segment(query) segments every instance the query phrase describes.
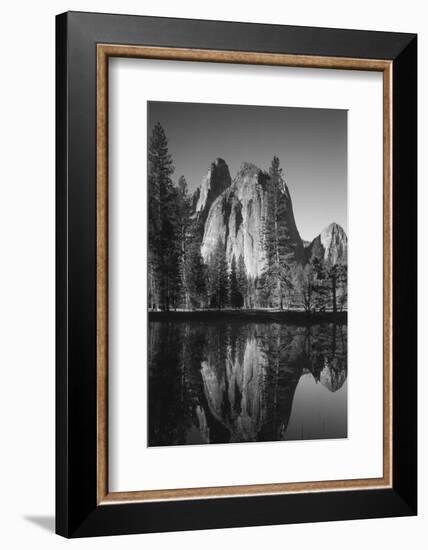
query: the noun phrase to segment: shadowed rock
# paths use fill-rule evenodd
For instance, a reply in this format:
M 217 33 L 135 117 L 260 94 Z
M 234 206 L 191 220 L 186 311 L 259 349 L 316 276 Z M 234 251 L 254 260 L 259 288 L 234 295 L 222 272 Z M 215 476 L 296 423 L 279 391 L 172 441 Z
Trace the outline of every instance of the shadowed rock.
M 231 185 L 231 178 L 228 167 L 224 160 L 218 157 L 211 165 L 206 176 L 202 180 L 201 184 L 194 194 L 194 207 L 196 213 L 206 219 L 210 208 L 216 198 L 226 189 Z

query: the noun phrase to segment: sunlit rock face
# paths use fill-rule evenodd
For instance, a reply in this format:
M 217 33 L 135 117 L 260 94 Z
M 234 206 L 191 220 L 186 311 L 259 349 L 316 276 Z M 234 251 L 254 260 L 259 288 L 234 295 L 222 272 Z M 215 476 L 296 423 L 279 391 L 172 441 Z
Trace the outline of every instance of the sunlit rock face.
M 321 232 L 311 243 L 306 249 L 308 261 L 316 258 L 324 260 L 328 265 L 341 264 L 347 264 L 347 255 L 348 241 L 347 236 L 342 227 L 335 223 L 332 223 Z
M 246 163 L 242 167 L 233 182 L 213 203 L 209 211 L 205 226 L 201 249 L 202 256 L 206 262 L 214 250 L 219 238 L 225 243 L 228 262 L 231 263 L 234 255 L 237 261 L 241 254 L 244 258 L 247 274 L 252 277 L 260 276 L 266 268 L 266 260 L 263 242 L 263 221 L 266 215 L 267 203 L 266 198 L 267 190 L 270 180 L 268 175 L 252 164 Z M 280 223 L 284 225 L 289 236 L 289 245 L 292 258 L 299 261 L 304 258 L 303 245 L 295 223 L 291 199 L 288 189 L 284 182 L 281 199 L 285 204 L 285 215 Z
M 193 203 L 194 209 L 197 214 L 206 218 L 210 208 L 216 198 L 226 189 L 231 185 L 231 178 L 227 164 L 223 159 L 217 158 L 211 165 L 206 175 L 203 179 L 199 187 L 194 194 Z

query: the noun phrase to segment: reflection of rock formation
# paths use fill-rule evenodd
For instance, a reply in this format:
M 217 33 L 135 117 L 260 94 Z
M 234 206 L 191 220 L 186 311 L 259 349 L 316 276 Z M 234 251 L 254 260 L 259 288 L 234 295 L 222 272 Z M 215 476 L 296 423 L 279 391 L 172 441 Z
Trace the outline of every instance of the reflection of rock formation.
M 347 377 L 346 326 L 328 324 L 305 327 L 288 326 L 284 323 L 207 323 L 183 322 L 170 324 L 151 323 L 150 330 L 151 346 L 149 392 L 149 445 L 164 445 L 218 443 L 252 441 L 273 441 L 285 438 L 297 385 L 303 373 L 311 373 L 315 380 L 332 392 L 339 391 Z
M 346 369 L 339 369 L 332 365 L 330 365 L 326 360 L 326 364 L 323 370 L 321 372 L 319 382 L 331 392 L 335 392 L 340 389 L 343 385 L 347 377 Z
M 266 361 L 255 339 L 248 339 L 246 343 L 242 361 L 237 352 L 233 353 L 229 346 L 224 366 L 213 361 L 211 355 L 208 360 L 202 362 L 201 372 L 203 380 L 205 393 L 210 410 L 217 420 L 225 424 L 230 430 L 230 441 L 255 441 L 260 427 L 260 410 L 262 381 L 263 371 Z
M 256 325 L 246 339 L 232 341 L 230 335 L 223 361 L 218 361 L 218 353 L 210 352 L 202 363 L 201 373 L 207 402 L 212 415 L 225 426 L 230 434 L 230 442 L 268 440 L 280 439 L 280 433 L 286 428 L 291 409 L 294 392 L 302 371 L 302 366 L 299 360 L 302 350 L 302 337 L 299 330 L 291 334 L 285 325 Z

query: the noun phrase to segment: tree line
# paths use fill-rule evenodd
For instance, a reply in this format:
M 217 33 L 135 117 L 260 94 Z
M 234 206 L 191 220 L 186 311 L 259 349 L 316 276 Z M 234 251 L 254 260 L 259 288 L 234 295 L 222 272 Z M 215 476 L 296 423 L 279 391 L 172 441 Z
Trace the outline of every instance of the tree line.
M 305 265 L 295 261 L 290 241 L 290 234 L 285 223 L 284 181 L 278 157 L 273 157 L 267 178 L 265 215 L 262 221 L 262 236 L 266 268 L 259 278 L 248 277 L 243 256 L 232 256 L 229 266 L 225 242 L 219 237 L 213 252 L 205 263 L 202 257 L 201 246 L 205 221 L 194 213 L 192 198 L 189 194 L 186 179 L 182 175 L 175 184 L 172 179 L 174 168 L 165 132 L 161 124 L 157 122 L 150 137 L 148 151 L 149 218 L 148 291 L 149 309 L 154 310 L 244 308 L 302 309 L 308 312 L 325 311 L 329 310 L 336 312 L 347 308 L 347 271 L 345 265 L 328 265 L 316 258 Z

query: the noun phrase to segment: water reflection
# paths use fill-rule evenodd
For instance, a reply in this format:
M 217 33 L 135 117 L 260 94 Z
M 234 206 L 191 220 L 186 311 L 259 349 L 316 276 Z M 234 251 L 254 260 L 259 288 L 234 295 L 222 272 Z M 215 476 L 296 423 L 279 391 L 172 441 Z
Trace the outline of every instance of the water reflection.
M 202 322 L 175 321 L 151 321 L 149 332 L 149 446 L 329 438 L 347 437 L 347 326 L 330 323 L 307 326 L 294 326 L 284 323 Z

